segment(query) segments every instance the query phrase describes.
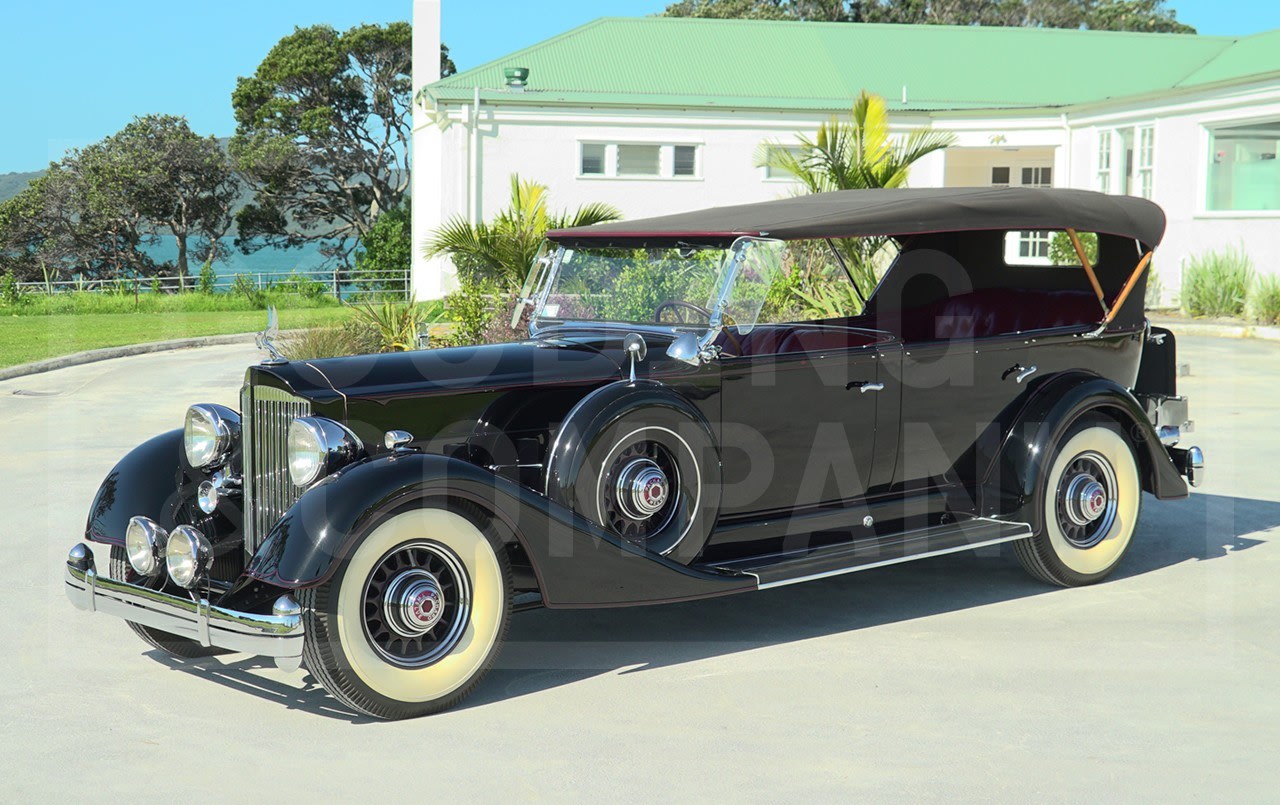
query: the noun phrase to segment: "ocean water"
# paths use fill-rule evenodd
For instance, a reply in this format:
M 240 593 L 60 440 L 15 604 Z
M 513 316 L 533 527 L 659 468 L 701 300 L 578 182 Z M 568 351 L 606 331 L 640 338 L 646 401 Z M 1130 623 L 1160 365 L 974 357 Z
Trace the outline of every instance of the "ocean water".
M 246 274 L 256 278 L 260 275 L 264 281 L 278 281 L 291 272 L 321 276 L 332 276 L 334 263 L 326 263 L 326 258 L 320 253 L 321 243 L 307 243 L 296 249 L 263 248 L 247 256 L 234 246 L 234 238 L 222 238 L 221 259 L 212 265 L 219 278 L 229 278 L 239 274 Z M 159 263 L 177 261 L 177 240 L 171 236 L 161 236 L 155 244 L 143 247 L 142 251 Z M 197 277 L 202 267 L 202 260 L 196 259 L 194 252 L 189 250 L 189 274 Z

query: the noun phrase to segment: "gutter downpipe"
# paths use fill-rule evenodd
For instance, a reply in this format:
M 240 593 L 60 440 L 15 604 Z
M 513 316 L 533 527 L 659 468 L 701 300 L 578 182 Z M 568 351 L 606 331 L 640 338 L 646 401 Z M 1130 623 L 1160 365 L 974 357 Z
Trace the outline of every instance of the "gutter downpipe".
M 477 85 L 474 90 L 470 119 L 469 135 L 470 139 L 468 174 L 468 186 L 470 198 L 468 200 L 469 216 L 473 225 L 479 224 L 481 216 L 481 204 L 478 183 L 479 163 L 480 159 L 479 150 L 480 141 L 479 129 L 480 89 Z

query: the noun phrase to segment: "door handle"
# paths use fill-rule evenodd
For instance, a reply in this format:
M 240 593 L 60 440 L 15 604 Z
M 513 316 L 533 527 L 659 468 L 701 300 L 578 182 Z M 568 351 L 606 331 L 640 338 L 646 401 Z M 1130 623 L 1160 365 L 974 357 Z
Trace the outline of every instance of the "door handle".
M 851 390 L 857 387 L 862 394 L 871 391 L 878 392 L 884 390 L 884 384 L 880 382 L 866 381 L 852 381 L 846 385 L 846 390 Z
M 1020 384 L 1037 371 L 1038 367 L 1036 365 L 1032 365 L 1019 371 L 1015 377 L 1015 381 Z

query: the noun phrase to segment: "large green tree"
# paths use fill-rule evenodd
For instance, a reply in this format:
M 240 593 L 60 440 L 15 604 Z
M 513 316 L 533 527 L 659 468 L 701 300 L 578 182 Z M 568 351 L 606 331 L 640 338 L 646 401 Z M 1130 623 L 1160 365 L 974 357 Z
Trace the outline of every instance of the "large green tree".
M 1165 0 L 682 0 L 668 6 L 664 13 L 669 16 L 779 20 L 839 21 L 910 24 L 930 24 L 1081 28 L 1098 30 L 1195 33 L 1195 29 L 1177 20 L 1175 11 L 1167 6 Z
M 202 259 L 216 256 L 216 243 L 228 230 L 237 187 L 228 156 L 215 139 L 194 134 L 184 118 L 162 115 L 140 116 L 119 132 L 82 149 L 72 151 L 10 201 L 0 204 L 0 264 L 24 279 L 81 277 L 104 278 L 148 276 L 161 269 L 141 248 L 163 233 L 176 237 L 178 249 L 176 270 L 185 275 L 190 242 L 196 241 Z
M 175 270 L 180 277 L 189 275 L 189 254 L 194 246 L 198 262 L 218 258 L 219 239 L 226 235 L 232 225 L 232 213 L 240 188 L 229 157 L 216 138 L 197 135 L 184 118 L 170 115 L 150 115 L 138 118 L 91 150 L 95 152 L 94 168 L 102 185 L 109 184 L 118 192 L 121 206 L 134 211 L 146 221 L 149 234 L 169 233 L 176 239 L 177 252 Z
M 252 76 L 240 78 L 232 98 L 238 128 L 231 147 L 239 167 L 255 189 L 254 200 L 238 213 L 239 246 L 247 252 L 264 246 L 289 247 L 320 240 L 328 254 L 345 258 L 374 224 L 380 212 L 398 207 L 408 191 L 412 92 L 411 77 L 412 29 L 406 21 L 383 25 L 361 25 L 342 33 L 325 24 L 296 29 L 273 47 Z M 441 67 L 446 75 L 454 69 L 446 48 L 441 49 Z

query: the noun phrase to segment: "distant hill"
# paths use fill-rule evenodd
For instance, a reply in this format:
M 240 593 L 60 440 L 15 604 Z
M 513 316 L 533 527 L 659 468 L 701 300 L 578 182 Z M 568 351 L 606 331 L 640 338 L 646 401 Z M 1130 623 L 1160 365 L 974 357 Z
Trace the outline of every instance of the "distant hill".
M 26 172 L 15 172 L 0 174 L 0 203 L 15 196 L 25 188 L 29 182 L 43 175 L 45 170 Z

